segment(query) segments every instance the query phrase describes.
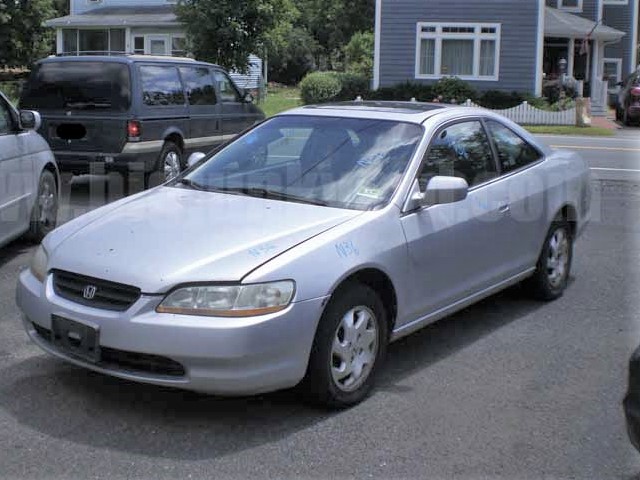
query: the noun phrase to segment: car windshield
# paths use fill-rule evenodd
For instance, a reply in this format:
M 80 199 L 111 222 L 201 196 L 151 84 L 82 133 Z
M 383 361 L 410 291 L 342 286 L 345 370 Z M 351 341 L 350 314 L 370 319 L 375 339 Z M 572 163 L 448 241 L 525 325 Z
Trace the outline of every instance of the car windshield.
M 126 111 L 129 107 L 131 94 L 130 89 L 130 78 L 128 66 L 124 64 L 111 62 L 54 62 L 41 64 L 33 71 L 21 98 L 21 108 L 41 110 L 69 110 Z
M 199 167 L 177 182 L 185 188 L 224 192 L 349 209 L 368 210 L 386 204 L 396 188 L 423 134 L 423 128 L 419 125 L 388 120 L 301 116 L 284 116 L 271 119 L 246 134 L 207 160 Z

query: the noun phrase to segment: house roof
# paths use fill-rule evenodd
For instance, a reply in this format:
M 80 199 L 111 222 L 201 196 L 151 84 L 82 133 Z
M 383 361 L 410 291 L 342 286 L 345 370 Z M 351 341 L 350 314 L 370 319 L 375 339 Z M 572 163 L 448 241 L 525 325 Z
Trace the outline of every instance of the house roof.
M 626 33 L 607 26 L 601 23 L 597 24 L 591 20 L 550 7 L 546 7 L 545 16 L 545 37 L 575 38 L 583 39 L 590 35 L 590 38 L 605 41 L 616 41 L 621 39 Z
M 129 6 L 107 7 L 93 9 L 81 14 L 64 16 L 46 21 L 45 25 L 51 27 L 93 27 L 100 26 L 104 27 L 159 26 L 179 26 L 180 24 L 174 12 L 174 7 L 171 5 L 159 5 L 155 6 Z

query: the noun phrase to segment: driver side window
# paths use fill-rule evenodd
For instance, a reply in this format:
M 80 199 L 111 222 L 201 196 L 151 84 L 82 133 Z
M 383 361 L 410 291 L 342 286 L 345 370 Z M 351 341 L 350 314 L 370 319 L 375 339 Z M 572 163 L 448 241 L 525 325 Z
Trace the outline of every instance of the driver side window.
M 484 129 L 480 121 L 469 121 L 450 125 L 439 131 L 434 138 L 427 152 L 419 179 L 421 191 L 425 191 L 428 181 L 435 176 L 453 176 L 464 178 L 470 187 L 483 183 L 497 176 L 497 171 L 489 141 Z

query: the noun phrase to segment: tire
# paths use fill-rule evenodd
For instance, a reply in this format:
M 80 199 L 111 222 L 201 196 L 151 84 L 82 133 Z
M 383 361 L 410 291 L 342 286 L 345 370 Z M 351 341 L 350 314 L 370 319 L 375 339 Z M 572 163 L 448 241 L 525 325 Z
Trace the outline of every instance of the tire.
M 156 186 L 168 181 L 178 175 L 185 168 L 183 156 L 183 152 L 178 145 L 171 141 L 166 141 L 163 146 L 158 158 L 155 170 L 145 174 L 145 188 Z
M 56 178 L 52 172 L 45 170 L 41 173 L 38 186 L 38 191 L 35 203 L 32 209 L 30 227 L 26 236 L 31 241 L 39 243 L 47 234 L 55 228 L 57 222 L 58 204 L 58 191 Z
M 540 300 L 549 301 L 557 299 L 563 294 L 569 280 L 573 253 L 573 240 L 569 223 L 565 219 L 553 222 L 546 237 L 536 268 L 534 275 L 525 282 L 527 289 L 533 297 Z
M 361 402 L 370 392 L 373 387 L 376 375 L 386 355 L 389 333 L 386 311 L 376 292 L 369 287 L 361 284 L 349 284 L 331 299 L 322 316 L 314 340 L 306 375 L 301 385 L 303 394 L 311 402 L 328 408 L 346 408 Z

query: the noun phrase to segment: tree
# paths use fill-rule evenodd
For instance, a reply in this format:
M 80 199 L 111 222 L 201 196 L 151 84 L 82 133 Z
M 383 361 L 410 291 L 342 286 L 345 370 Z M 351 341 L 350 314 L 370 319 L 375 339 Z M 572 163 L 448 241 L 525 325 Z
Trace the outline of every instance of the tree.
M 54 35 L 52 28 L 42 26 L 44 21 L 56 16 L 53 0 L 0 0 L 0 46 L 0 65 L 15 67 L 29 66 L 40 58 L 48 54 L 52 51 Z
M 316 67 L 315 58 L 318 48 L 317 43 L 308 31 L 301 27 L 289 24 L 285 29 L 278 31 L 277 39 L 272 37 L 267 49 L 268 54 L 269 76 L 269 80 L 290 85 L 299 83 L 305 75 Z
M 357 31 L 373 31 L 375 11 L 375 0 L 300 0 L 300 9 L 304 14 L 305 23 L 306 27 L 320 45 L 322 54 L 329 68 L 334 67 L 333 63 L 342 56 L 342 48 Z
M 289 17 L 295 9 L 291 0 L 181 0 L 176 7 L 177 18 L 184 24 L 191 50 L 198 59 L 215 63 L 232 70 L 246 71 L 248 67 L 248 55 L 262 53 L 269 32 Z
M 346 71 L 352 73 L 363 76 L 367 78 L 371 78 L 373 74 L 374 37 L 373 32 L 357 32 L 352 36 L 350 41 L 344 48 Z

